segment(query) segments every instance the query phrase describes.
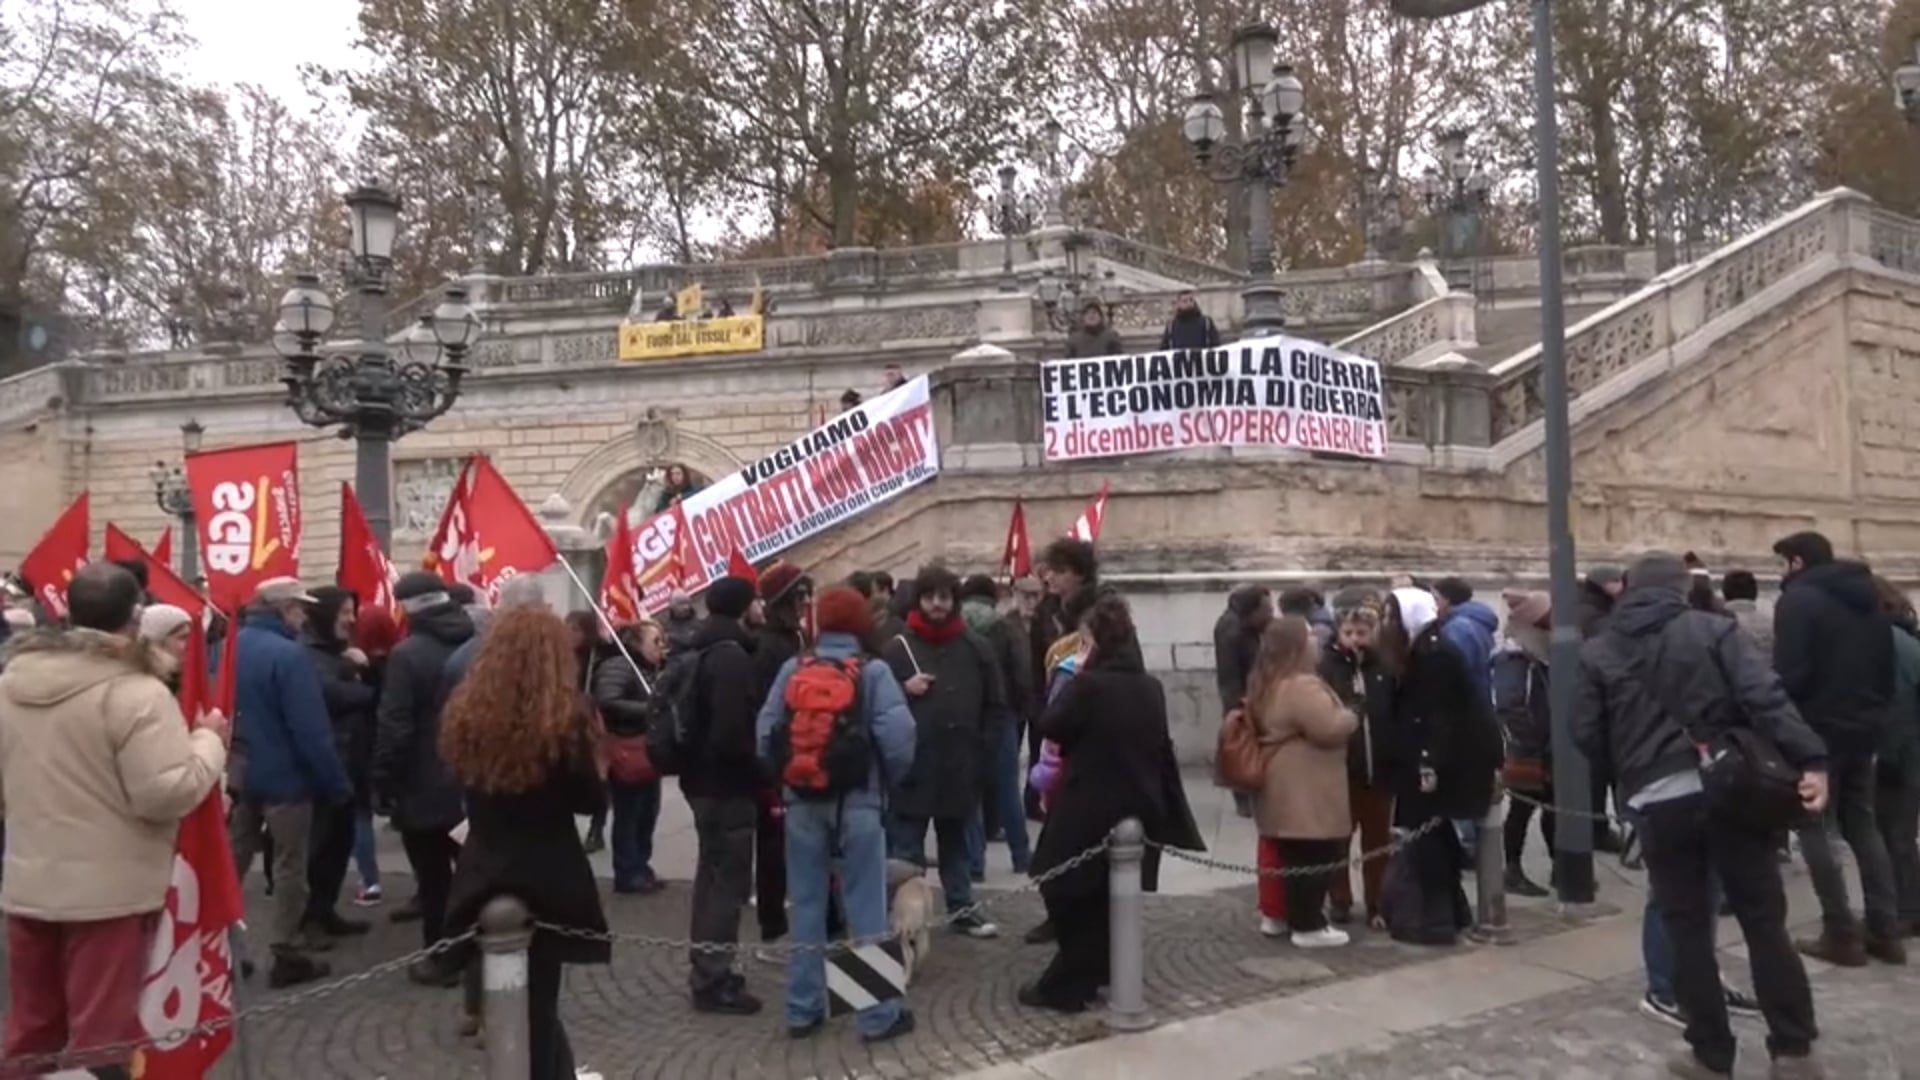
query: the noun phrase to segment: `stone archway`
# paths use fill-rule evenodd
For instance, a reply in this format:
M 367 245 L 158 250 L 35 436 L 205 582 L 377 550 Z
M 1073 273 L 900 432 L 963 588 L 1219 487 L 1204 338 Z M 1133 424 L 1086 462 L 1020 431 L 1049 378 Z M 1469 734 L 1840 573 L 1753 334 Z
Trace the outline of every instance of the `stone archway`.
M 582 456 L 561 484 L 560 493 L 575 510 L 577 523 L 592 530 L 603 514 L 611 514 L 616 506 L 634 502 L 650 484 L 650 473 L 674 463 L 683 464 L 696 479 L 705 484 L 742 467 L 746 463 L 714 440 L 677 427 L 671 419 L 652 415 L 636 423 L 634 430 L 594 448 Z M 650 502 L 637 506 L 636 519 L 643 519 L 652 511 Z

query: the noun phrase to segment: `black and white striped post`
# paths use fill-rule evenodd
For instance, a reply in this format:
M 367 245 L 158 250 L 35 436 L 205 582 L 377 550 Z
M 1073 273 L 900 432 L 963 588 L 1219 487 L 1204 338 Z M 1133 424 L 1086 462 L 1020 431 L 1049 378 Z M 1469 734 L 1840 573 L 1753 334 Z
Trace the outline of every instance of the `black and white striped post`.
M 832 949 L 825 957 L 830 1016 L 836 1017 L 853 1013 L 904 997 L 907 979 L 902 946 L 896 938 L 880 943 Z

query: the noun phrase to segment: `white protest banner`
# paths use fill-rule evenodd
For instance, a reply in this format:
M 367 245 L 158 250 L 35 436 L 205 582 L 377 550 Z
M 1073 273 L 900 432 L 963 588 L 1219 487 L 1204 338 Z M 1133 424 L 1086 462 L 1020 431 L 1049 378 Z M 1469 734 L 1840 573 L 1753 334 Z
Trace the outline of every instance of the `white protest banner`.
M 683 559 L 678 584 L 694 593 L 725 573 L 730 554 L 736 550 L 755 563 L 857 515 L 939 474 L 928 377 L 921 376 L 839 415 L 799 439 L 736 472 L 727 475 L 649 519 L 635 530 L 635 561 L 644 609 L 651 613 L 665 607 L 675 583 L 674 560 Z
M 1045 458 L 1053 462 L 1216 446 L 1267 446 L 1380 458 L 1387 453 L 1387 427 L 1382 375 L 1378 363 L 1310 340 L 1275 335 L 1204 350 L 1187 350 L 1048 362 L 1040 365 Z

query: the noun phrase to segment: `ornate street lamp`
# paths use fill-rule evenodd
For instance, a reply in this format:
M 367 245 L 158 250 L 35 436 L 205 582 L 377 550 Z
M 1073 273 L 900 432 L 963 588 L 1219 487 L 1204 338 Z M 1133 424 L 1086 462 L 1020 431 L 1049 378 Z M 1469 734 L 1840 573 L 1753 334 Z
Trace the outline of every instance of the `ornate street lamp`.
M 1232 58 L 1244 118 L 1243 135 L 1237 143 L 1228 141 L 1224 112 L 1211 93 L 1196 94 L 1183 117 L 1183 134 L 1193 148 L 1199 166 L 1216 182 L 1243 187 L 1248 203 L 1248 283 L 1241 289 L 1245 311 L 1245 336 L 1256 337 L 1284 326 L 1280 289 L 1274 278 L 1272 191 L 1286 185 L 1304 138 L 1304 88 L 1290 65 L 1274 62 L 1279 33 L 1270 25 L 1254 24 L 1237 29 L 1232 38 Z
M 462 363 L 481 332 L 464 287 L 448 286 L 439 307 L 422 319 L 422 333 L 410 334 L 398 362 L 390 356 L 385 338 L 386 300 L 393 248 L 399 225 L 400 199 L 380 187 L 364 184 L 345 197 L 351 216 L 351 246 L 343 265 L 360 296 L 361 336 L 352 353 L 321 355 L 321 344 L 334 322 L 334 306 L 314 274 L 300 274 L 282 299 L 273 343 L 286 361 L 287 404 L 303 423 L 318 428 L 338 427 L 340 436 L 356 442 L 355 488 L 381 549 L 391 550 L 391 443 L 446 413 L 457 400 L 467 368 Z
M 180 575 L 191 584 L 199 575 L 197 526 L 191 494 L 182 466 L 156 460 L 150 472 L 156 504 L 161 511 L 180 524 L 180 541 L 175 546 L 180 552 Z M 183 453 L 192 454 L 201 448 L 205 428 L 195 419 L 190 419 L 180 426 Z
M 1893 77 L 1897 105 L 1902 111 L 1908 123 L 1920 131 L 1920 35 L 1916 35 L 1910 45 L 1910 59 L 1895 70 Z
M 1357 202 L 1363 242 L 1362 263 L 1382 262 L 1382 249 L 1398 232 L 1401 226 L 1399 206 L 1392 178 L 1386 171 L 1369 164 L 1362 164 L 1358 172 Z
M 1032 232 L 1038 216 L 1037 198 L 1029 192 L 1021 191 L 1018 182 L 1018 170 L 1013 164 L 1005 164 L 998 171 L 998 186 L 987 202 L 987 212 L 992 229 L 1003 238 L 1002 280 L 999 287 L 1002 292 L 1017 292 L 1019 287 L 1014 275 L 1014 254 L 1015 238 Z
M 1040 197 L 1042 226 L 1052 228 L 1066 224 L 1069 182 L 1081 158 L 1080 147 L 1066 136 L 1064 129 L 1058 120 L 1049 117 L 1034 140 L 1033 155 L 1043 181 L 1043 190 Z
M 1114 275 L 1110 269 L 1103 275 L 1097 273 L 1091 256 L 1095 238 L 1088 232 L 1091 213 L 1084 199 L 1075 199 L 1063 204 L 1066 231 L 1061 239 L 1064 262 L 1061 272 L 1044 271 L 1036 287 L 1036 295 L 1043 307 L 1047 323 L 1055 332 L 1068 333 L 1079 323 L 1084 306 L 1090 301 L 1102 300 L 1102 282 Z
M 1475 251 L 1482 216 L 1491 203 L 1492 179 L 1484 169 L 1470 158 L 1467 151 L 1468 132 L 1463 129 L 1452 129 L 1441 134 L 1439 142 L 1439 167 L 1427 169 L 1422 181 L 1422 194 L 1428 210 L 1440 219 L 1440 256 L 1450 276 L 1457 274 L 1462 262 Z

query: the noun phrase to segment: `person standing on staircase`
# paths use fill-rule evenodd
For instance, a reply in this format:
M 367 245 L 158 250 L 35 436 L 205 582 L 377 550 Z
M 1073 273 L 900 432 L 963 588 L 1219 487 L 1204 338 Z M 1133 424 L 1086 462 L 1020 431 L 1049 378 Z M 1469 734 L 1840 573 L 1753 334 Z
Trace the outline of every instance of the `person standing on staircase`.
M 1164 328 L 1160 342 L 1160 351 L 1219 348 L 1221 344 L 1221 336 L 1214 321 L 1200 310 L 1194 291 L 1184 290 L 1177 295 L 1173 316 Z

